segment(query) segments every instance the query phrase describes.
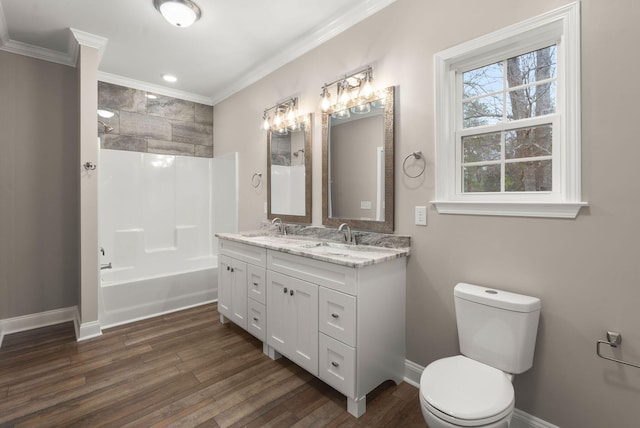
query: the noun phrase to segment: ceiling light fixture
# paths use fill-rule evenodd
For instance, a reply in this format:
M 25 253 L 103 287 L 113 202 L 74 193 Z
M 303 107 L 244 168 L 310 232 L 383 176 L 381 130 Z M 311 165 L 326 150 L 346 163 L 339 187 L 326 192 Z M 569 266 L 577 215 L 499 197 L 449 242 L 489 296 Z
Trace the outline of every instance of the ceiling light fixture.
M 168 74 L 164 74 L 163 76 L 162 74 L 162 78 L 167 82 L 173 83 L 177 82 L 177 77 Z
M 332 117 L 343 119 L 349 118 L 351 113 L 364 114 L 369 112 L 375 100 L 378 96 L 373 86 L 373 78 L 372 65 L 347 75 L 329 83 L 325 83 L 322 87 L 321 100 L 321 110 L 325 112 L 331 111 Z M 332 102 L 330 88 L 335 84 L 336 99 L 335 103 Z
M 177 27 L 184 28 L 189 26 L 199 19 L 201 16 L 201 10 L 192 0 L 154 0 L 154 6 L 168 22 Z

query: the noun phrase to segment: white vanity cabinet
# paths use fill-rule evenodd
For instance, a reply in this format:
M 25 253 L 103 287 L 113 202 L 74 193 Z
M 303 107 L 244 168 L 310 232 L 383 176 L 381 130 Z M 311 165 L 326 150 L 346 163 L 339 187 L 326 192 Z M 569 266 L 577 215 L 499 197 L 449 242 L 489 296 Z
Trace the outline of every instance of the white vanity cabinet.
M 222 322 L 225 316 L 234 322 L 242 318 L 238 313 L 243 306 L 235 300 L 243 298 L 240 291 L 233 292 L 235 285 L 242 289 L 242 270 L 235 262 L 245 263 L 244 298 L 246 303 L 245 324 L 236 322 L 263 341 L 264 353 L 275 359 L 281 354 L 346 395 L 348 412 L 359 418 L 366 410 L 366 395 L 386 380 L 400 382 L 404 379 L 405 361 L 405 307 L 406 257 L 393 257 L 377 262 L 359 262 L 345 263 L 321 260 L 316 257 L 220 239 L 219 306 Z M 227 275 L 226 265 L 237 274 L 234 278 Z
M 266 341 L 266 292 L 265 288 L 266 282 L 265 270 L 266 260 L 266 249 L 250 245 L 224 240 L 219 240 L 218 297 L 218 310 L 220 314 L 220 320 L 223 324 L 230 320 L 248 331 L 262 341 Z

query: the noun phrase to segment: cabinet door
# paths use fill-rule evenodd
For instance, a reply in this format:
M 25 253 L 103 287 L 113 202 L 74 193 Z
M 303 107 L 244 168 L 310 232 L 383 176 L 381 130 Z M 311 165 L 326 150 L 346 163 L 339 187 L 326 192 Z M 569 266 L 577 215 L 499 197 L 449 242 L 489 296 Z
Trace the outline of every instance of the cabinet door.
M 218 312 L 228 318 L 231 318 L 231 299 L 232 279 L 231 267 L 232 259 L 223 255 L 219 255 L 218 284 Z
M 314 284 L 267 270 L 267 343 L 281 353 L 303 368 L 315 375 L 318 373 L 318 287 Z
M 292 279 L 291 288 L 289 295 L 290 299 L 290 321 L 292 329 L 292 360 L 305 369 L 316 376 L 318 375 L 318 286 L 308 282 L 296 279 Z
M 289 337 L 291 336 L 288 318 L 288 308 L 289 298 L 288 294 L 290 286 L 288 277 L 267 270 L 267 344 L 271 346 L 283 354 L 288 355 L 289 353 L 287 348 L 291 345 Z
M 224 255 L 219 255 L 218 311 L 227 318 L 245 329 L 247 328 L 247 284 L 247 264 Z
M 233 277 L 231 291 L 231 313 L 230 320 L 246 330 L 247 328 L 247 264 L 243 262 L 234 259 L 230 259 L 233 261 L 231 268 L 231 272 Z

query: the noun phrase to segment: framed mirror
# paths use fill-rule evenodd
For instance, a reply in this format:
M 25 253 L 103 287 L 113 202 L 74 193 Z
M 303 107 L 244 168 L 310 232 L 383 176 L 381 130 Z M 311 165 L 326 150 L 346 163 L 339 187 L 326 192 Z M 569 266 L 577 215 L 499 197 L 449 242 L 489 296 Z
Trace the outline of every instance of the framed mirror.
M 300 223 L 311 223 L 311 203 L 312 195 L 311 191 L 312 163 L 311 134 L 311 114 L 307 114 L 300 124 L 300 128 L 296 130 L 271 131 L 267 133 L 268 158 L 267 171 L 267 193 L 268 219 L 280 218 L 283 222 Z
M 394 226 L 394 104 L 395 87 L 389 87 L 377 93 L 375 99 L 362 103 L 351 101 L 344 110 L 330 110 L 322 116 L 322 171 L 323 225 L 336 226 L 346 222 L 351 228 L 388 233 L 393 232 Z

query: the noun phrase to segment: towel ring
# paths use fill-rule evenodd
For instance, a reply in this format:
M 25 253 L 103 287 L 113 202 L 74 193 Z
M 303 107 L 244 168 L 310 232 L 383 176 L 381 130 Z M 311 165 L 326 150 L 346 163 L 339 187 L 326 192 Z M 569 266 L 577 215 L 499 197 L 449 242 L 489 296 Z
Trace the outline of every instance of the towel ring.
M 260 173 L 254 173 L 252 177 L 251 182 L 252 187 L 256 188 L 260 186 L 262 181 L 262 174 Z
M 417 178 L 421 176 L 424 172 L 426 168 L 426 162 L 421 152 L 422 151 L 416 151 L 406 156 L 403 162 L 403 172 L 407 177 L 412 178 Z M 423 164 L 422 168 L 419 173 L 415 175 L 411 175 L 407 172 L 406 168 L 406 164 L 407 160 L 411 157 L 413 157 L 417 160 L 422 160 Z

